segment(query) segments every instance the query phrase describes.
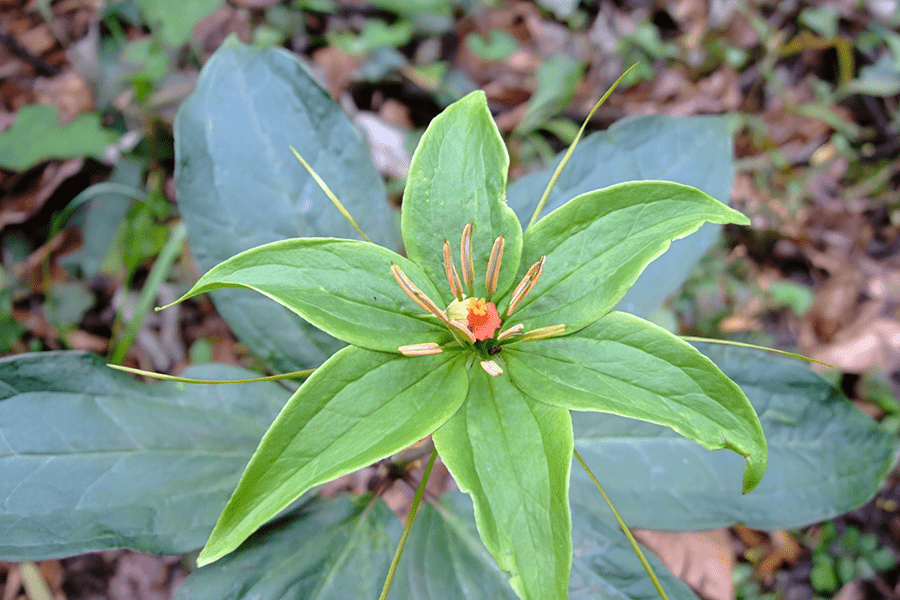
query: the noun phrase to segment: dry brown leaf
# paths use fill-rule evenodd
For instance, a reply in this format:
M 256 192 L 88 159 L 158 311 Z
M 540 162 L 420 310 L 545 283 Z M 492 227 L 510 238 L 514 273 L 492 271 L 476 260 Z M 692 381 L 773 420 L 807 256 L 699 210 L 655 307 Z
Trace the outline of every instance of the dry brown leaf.
M 318 65 L 325 71 L 329 92 L 337 100 L 346 90 L 353 77 L 353 73 L 364 63 L 364 57 L 351 55 L 336 46 L 326 46 L 315 51 L 312 55 L 313 62 Z
M 812 352 L 811 357 L 832 364 L 847 372 L 858 373 L 877 367 L 883 368 L 890 372 L 896 371 L 900 366 L 900 322 L 886 318 L 880 318 L 846 328 L 836 335 L 833 342 Z
M 73 330 L 66 335 L 66 342 L 72 349 L 89 351 L 99 354 L 106 354 L 109 349 L 109 339 L 105 337 L 99 336 L 80 330 Z
M 15 272 L 17 277 L 28 282 L 32 290 L 37 293 L 44 293 L 50 286 L 50 282 L 65 281 L 68 276 L 66 270 L 57 264 L 57 257 L 77 249 L 80 245 L 81 240 L 79 231 L 72 229 L 65 229 L 50 240 L 32 252 L 22 264 L 15 266 Z
M 192 36 L 193 42 L 203 47 L 204 62 L 218 49 L 227 37 L 233 33 L 244 43 L 250 43 L 249 16 L 245 10 L 239 10 L 226 6 L 216 11 L 212 14 L 200 20 L 194 28 Z
M 732 573 L 735 561 L 729 532 L 725 528 L 707 531 L 693 532 L 665 532 L 641 530 L 634 530 L 635 537 L 657 555 L 670 570 L 702 597 L 708 600 L 732 600 L 734 596 L 734 586 L 732 580 Z
M 53 34 L 50 24 L 45 22 L 40 22 L 31 27 L 17 36 L 17 41 L 27 50 L 33 55 L 38 56 L 56 47 L 57 41 Z
M 40 210 L 47 201 L 62 183 L 79 172 L 84 164 L 84 158 L 75 158 L 60 162 L 51 162 L 44 168 L 37 185 L 18 195 L 6 195 L 0 199 L 0 231 L 7 225 L 24 223 Z
M 802 547 L 790 533 L 779 529 L 771 534 L 771 540 L 765 556 L 757 566 L 757 570 L 768 585 L 774 581 L 775 573 L 786 563 L 791 566 L 796 563 L 803 551 Z
M 170 569 L 173 557 L 156 556 L 132 552 L 124 552 L 116 563 L 116 573 L 109 582 L 109 600 L 169 600 L 170 594 Z
M 8 563 L 8 569 L 6 572 L 6 580 L 3 589 L 2 597 L 0 595 L 0 600 L 15 600 L 16 597 L 21 588 L 22 583 L 21 574 L 18 567 L 15 563 Z
M 60 122 L 69 124 L 77 115 L 92 111 L 94 107 L 92 92 L 90 87 L 83 77 L 73 70 L 67 70 L 52 78 L 37 78 L 35 84 L 36 102 L 40 104 L 54 105 L 60 109 Z

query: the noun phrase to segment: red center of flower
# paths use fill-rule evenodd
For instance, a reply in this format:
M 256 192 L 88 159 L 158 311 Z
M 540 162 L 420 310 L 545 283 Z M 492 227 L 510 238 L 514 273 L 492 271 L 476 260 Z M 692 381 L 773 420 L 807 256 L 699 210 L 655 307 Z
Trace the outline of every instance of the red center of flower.
M 487 302 L 483 299 L 479 298 L 471 301 L 468 308 L 467 325 L 477 340 L 484 340 L 492 337 L 501 324 L 500 317 L 493 302 Z

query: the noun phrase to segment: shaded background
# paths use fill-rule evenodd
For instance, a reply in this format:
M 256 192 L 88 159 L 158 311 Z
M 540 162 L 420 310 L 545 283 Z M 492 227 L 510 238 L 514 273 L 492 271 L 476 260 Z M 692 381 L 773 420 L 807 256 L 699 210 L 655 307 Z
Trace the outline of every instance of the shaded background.
M 732 114 L 737 162 L 731 203 L 753 219 L 753 228 L 726 228 L 724 238 L 652 320 L 678 333 L 739 340 L 797 350 L 840 367 L 825 375 L 894 434 L 900 429 L 900 267 L 898 233 L 900 222 L 900 19 L 897 1 L 749 2 L 682 0 L 674 2 L 440 2 L 417 0 L 371 2 L 240 0 L 18 1 L 0 0 L 0 279 L 0 353 L 83 348 L 149 370 L 179 372 L 185 365 L 216 361 L 265 370 L 231 334 L 207 298 L 182 306 L 181 310 L 142 314 L 141 327 L 127 330 L 149 271 L 177 225 L 172 124 L 176 110 L 196 84 L 199 69 L 230 33 L 259 47 L 282 46 L 300 55 L 368 139 L 373 157 L 396 204 L 418 135 L 443 107 L 472 89 L 483 89 L 511 151 L 511 181 L 546 164 L 569 143 L 594 102 L 628 65 L 639 64 L 588 126 L 594 132 L 632 114 Z M 642 534 L 672 568 L 706 598 L 897 597 L 900 489 L 895 473 L 872 503 L 832 522 L 800 531 L 759 532 L 740 527 L 696 534 Z M 38 563 L 40 573 L 58 598 L 170 598 L 187 572 L 180 559 L 114 551 Z M 156 296 L 158 305 L 173 299 L 199 275 L 186 249 L 174 262 Z M 0 563 L 0 600 L 27 597 L 18 565 Z M 373 474 L 364 472 L 331 488 L 364 491 Z M 411 493 L 401 486 L 386 493 L 390 506 L 401 512 Z M 73 204 L 79 194 L 102 182 L 123 187 L 96 188 Z M 127 190 L 142 202 L 111 193 Z

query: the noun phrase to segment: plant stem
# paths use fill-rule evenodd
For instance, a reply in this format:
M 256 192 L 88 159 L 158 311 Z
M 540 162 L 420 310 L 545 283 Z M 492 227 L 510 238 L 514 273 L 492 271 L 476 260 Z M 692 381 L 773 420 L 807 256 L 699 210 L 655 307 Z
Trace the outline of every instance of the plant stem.
M 315 171 L 298 152 L 294 147 L 289 146 L 290 150 L 299 161 L 304 166 L 311 176 L 340 212 L 350 223 L 363 238 L 367 242 L 372 242 L 359 227 L 355 221 L 340 201 L 327 185 Z
M 669 600 L 656 575 L 637 542 L 603 488 L 577 450 L 573 450 L 575 456 L 604 498 L 613 512 L 620 527 L 628 539 L 641 563 L 647 573 L 660 596 L 664 600 Z
M 107 366 L 113 369 L 129 373 L 162 380 L 184 383 L 199 384 L 234 384 L 273 381 L 303 377 L 310 375 L 316 369 L 310 369 L 282 374 L 255 378 L 232 380 L 211 380 L 188 378 L 164 374 L 113 364 L 107 364 Z
M 29 598 L 33 600 L 54 600 L 54 597 L 46 581 L 40 572 L 36 564 L 32 562 L 21 562 L 19 568 L 23 585 Z
M 112 352 L 110 362 L 116 364 L 122 363 L 139 330 L 145 316 L 151 309 L 160 286 L 164 283 L 173 264 L 180 254 L 186 235 L 186 229 L 184 223 L 179 223 L 174 229 L 150 271 L 145 284 L 138 297 L 134 310 L 134 315 L 128 324 L 124 335 L 119 339 Z
M 588 123 L 599 108 L 606 101 L 616 88 L 631 70 L 635 67 L 637 62 L 624 72 L 612 85 L 591 110 L 583 122 L 575 138 L 568 148 L 562 159 L 553 174 L 526 228 L 526 231 L 536 222 L 546 203 L 548 198 L 558 179 L 561 172 L 569 160 L 575 148 L 582 137 Z
M 805 361 L 822 365 L 832 369 L 840 368 L 829 363 L 799 354 L 767 347 L 746 343 L 729 340 L 723 340 L 700 337 L 692 336 L 678 336 L 682 339 L 689 342 L 697 342 L 735 346 L 759 350 L 782 355 Z
M 379 600 L 385 600 L 387 596 L 395 575 L 396 570 L 420 503 L 425 491 L 425 487 L 430 476 L 435 461 L 437 457 L 437 451 L 435 447 L 431 453 L 418 488 L 413 499 L 403 532 L 393 559 Z

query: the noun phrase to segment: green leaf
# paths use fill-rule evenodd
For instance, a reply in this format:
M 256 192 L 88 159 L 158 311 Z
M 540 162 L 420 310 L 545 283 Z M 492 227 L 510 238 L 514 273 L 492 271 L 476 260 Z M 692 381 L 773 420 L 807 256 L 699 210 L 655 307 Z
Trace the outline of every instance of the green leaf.
M 378 597 L 401 532 L 401 524 L 381 499 L 370 500 L 341 496 L 330 500 L 316 500 L 308 503 L 249 538 L 239 549 L 215 564 L 203 567 L 193 572 L 180 587 L 176 600 L 246 600 L 262 598 L 315 598 L 319 600 L 351 600 Z
M 630 526 L 649 529 L 698 530 L 729 526 L 739 521 L 754 529 L 792 529 L 825 520 L 863 505 L 872 497 L 891 468 L 898 441 L 860 411 L 836 389 L 800 361 L 755 350 L 711 344 L 697 344 L 745 392 L 758 414 L 769 446 L 769 464 L 764 478 L 752 493 L 739 495 L 741 459 L 735 454 L 709 451 L 661 426 L 605 414 L 581 412 L 573 413 L 577 449 L 595 472 Z M 596 501 L 596 487 L 576 468 L 572 478 L 571 499 L 587 506 Z
M 458 353 L 413 358 L 349 347 L 338 352 L 317 370 L 293 396 L 263 438 L 198 560 L 199 565 L 208 564 L 231 552 L 265 522 L 272 518 L 310 488 L 361 468 L 396 452 L 428 435 L 448 419 L 458 408 L 465 397 L 466 379 Z
M 731 125 L 727 116 L 695 116 L 683 118 L 654 115 L 628 118 L 616 122 L 607 131 L 590 134 L 578 144 L 549 197 L 546 210 L 553 210 L 576 196 L 615 184 L 635 180 L 667 180 L 695 187 L 718 199 L 727 201 L 730 196 L 734 172 Z M 667 297 L 677 290 L 716 239 L 720 226 L 707 223 L 691 236 L 674 241 L 670 249 L 649 265 L 615 308 L 646 318 L 651 315 Z M 547 169 L 522 177 L 511 184 L 507 191 L 508 205 L 517 212 L 524 228 L 562 156 L 561 152 Z
M 600 593 L 603 597 L 636 600 L 657 600 L 660 596 L 605 502 L 597 502 L 597 491 L 594 487 L 594 497 L 583 499 L 588 502 L 583 506 L 576 503 L 571 504 L 573 527 L 573 561 L 569 592 L 570 600 L 594 600 Z M 698 600 L 696 596 L 687 585 L 674 576 L 651 552 L 643 547 L 643 552 L 670 599 L 676 600 Z M 581 470 L 580 465 L 575 466 L 576 471 Z
M 444 463 L 453 475 L 460 489 L 472 496 L 479 534 L 502 570 L 510 574 L 510 583 L 522 599 L 567 599 L 572 552 L 568 492 L 568 482 L 572 448 L 571 423 L 568 411 L 539 402 L 519 391 L 506 376 L 491 377 L 478 368 L 470 370 L 469 394 L 461 409 L 433 434 L 433 440 Z
M 281 304 L 330 334 L 349 343 L 374 350 L 396 353 L 399 346 L 417 343 L 446 341 L 450 334 L 439 320 L 425 311 L 404 292 L 389 270 L 394 262 L 430 297 L 436 297 L 437 292 L 419 268 L 398 254 L 370 243 L 338 239 L 300 238 L 275 242 L 243 252 L 208 271 L 179 301 L 213 290 L 228 287 L 241 287 L 254 290 Z
M 465 494 L 453 492 L 441 495 L 439 504 L 423 503 L 420 507 L 403 553 L 389 597 L 394 600 L 512 600 L 517 597 L 510 586 L 508 577 L 501 572 L 479 538 L 474 519 L 471 499 Z
M 624 183 L 581 195 L 541 219 L 525 233 L 520 275 L 543 255 L 547 256 L 540 282 L 520 305 L 515 318 L 530 328 L 565 324 L 570 331 L 589 325 L 605 314 L 619 301 L 647 264 L 665 251 L 672 240 L 695 232 L 704 222 L 748 224 L 747 218 L 696 189 L 673 182 L 647 182 Z
M 745 457 L 747 461 L 743 485 L 745 494 L 756 486 L 766 469 L 766 440 L 753 408 L 739 387 L 725 376 L 713 363 L 690 345 L 659 327 L 626 313 L 612 312 L 587 328 L 567 336 L 515 345 L 503 353 L 508 363 L 508 372 L 514 384 L 525 393 L 550 404 L 572 410 L 599 411 L 639 419 L 666 426 L 709 449 L 727 448 Z
M 203 18 L 211 14 L 224 5 L 223 0 L 194 0 L 182 2 L 172 2 L 168 0 L 135 0 L 146 23 L 156 33 L 168 44 L 175 46 L 180 46 L 186 43 L 190 38 L 195 25 Z
M 515 131 L 520 134 L 530 133 L 541 126 L 544 122 L 556 116 L 568 106 L 571 101 L 584 69 L 584 65 L 579 59 L 567 54 L 556 54 L 543 62 L 538 68 L 535 75 L 536 79 L 535 91 L 528 103 L 527 111 L 519 123 L 515 126 Z
M 505 239 L 505 248 L 497 291 L 499 297 L 513 282 L 522 248 L 522 230 L 513 211 L 506 206 L 504 199 L 509 161 L 506 148 L 487 107 L 485 93 L 473 92 L 450 106 L 433 120 L 422 137 L 413 157 L 404 194 L 402 212 L 402 233 L 408 257 L 421 267 L 442 292 L 441 297 L 446 305 L 452 298 L 446 279 L 443 255 L 444 240 L 449 241 L 455 257 L 459 256 L 460 238 L 466 224 L 473 222 L 472 251 L 475 267 L 475 297 L 484 296 L 484 282 L 489 254 L 496 237 L 502 235 Z
M 53 106 L 37 105 L 31 105 L 20 108 L 15 121 L 7 130 L 0 134 L 0 168 L 16 171 L 23 171 L 42 161 L 54 158 L 64 158 L 87 156 L 98 159 L 102 158 L 107 147 L 115 141 L 115 132 L 102 127 L 99 115 L 93 113 L 80 115 L 73 122 L 64 125 L 59 122 L 59 109 Z
M 0 358 L 0 505 L 0 556 L 4 560 L 34 560 L 121 547 L 165 554 L 188 552 L 202 545 L 264 431 L 289 396 L 276 382 L 227 386 L 191 385 L 166 383 L 144 384 L 106 367 L 100 356 L 79 352 L 48 352 Z M 243 378 L 254 375 L 242 369 L 220 365 L 207 365 L 186 370 L 185 376 L 212 379 Z
M 297 57 L 280 49 L 256 50 L 229 37 L 202 69 L 196 91 L 181 105 L 175 124 L 176 154 L 176 179 L 180 209 L 186 222 L 191 249 L 203 271 L 243 251 L 278 240 L 299 237 L 358 237 L 355 231 L 292 155 L 289 146 L 294 146 L 327 183 L 369 237 L 382 246 L 399 249 L 400 241 L 386 198 L 383 183 L 355 129 L 324 89 L 312 78 Z M 217 309 L 242 342 L 256 355 L 279 371 L 295 371 L 320 364 L 343 345 L 270 300 L 248 290 L 221 290 L 213 294 Z
M 488 61 L 502 61 L 507 59 L 519 49 L 519 41 L 503 29 L 493 28 L 486 37 L 474 32 L 468 34 L 465 38 L 465 42 L 470 50 L 478 57 Z

